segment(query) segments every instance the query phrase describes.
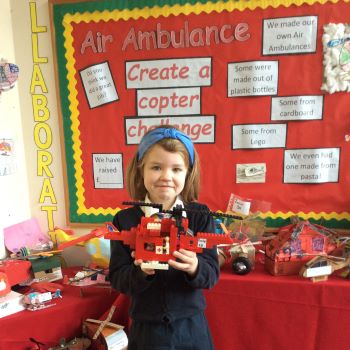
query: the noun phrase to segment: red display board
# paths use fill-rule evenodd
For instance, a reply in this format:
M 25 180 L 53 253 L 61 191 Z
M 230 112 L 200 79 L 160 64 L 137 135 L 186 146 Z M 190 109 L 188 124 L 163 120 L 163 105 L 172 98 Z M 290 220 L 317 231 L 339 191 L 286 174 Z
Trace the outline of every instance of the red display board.
M 70 211 L 70 221 L 74 223 L 91 223 L 107 221 L 120 208 L 121 202 L 128 199 L 125 183 L 126 166 L 137 149 L 140 138 L 151 127 L 158 124 L 176 124 L 191 137 L 201 158 L 202 172 L 200 201 L 207 203 L 212 210 L 226 210 L 231 193 L 247 198 L 271 203 L 271 210 L 261 214 L 271 226 L 279 226 L 291 216 L 297 214 L 305 219 L 319 220 L 334 227 L 348 227 L 350 217 L 348 208 L 350 193 L 348 166 L 350 147 L 344 137 L 350 130 L 350 98 L 347 92 L 347 76 L 338 90 L 332 91 L 323 84 L 332 74 L 332 69 L 325 70 L 326 50 L 341 47 L 344 53 L 348 40 L 347 28 L 338 36 L 341 40 L 330 46 L 325 36 L 323 28 L 331 23 L 342 24 L 348 22 L 349 1 L 309 1 L 296 5 L 291 1 L 274 1 L 275 7 L 269 6 L 267 1 L 226 2 L 158 1 L 63 2 L 51 1 L 59 85 Z M 339 57 L 333 58 L 335 65 L 339 65 Z M 345 66 L 338 66 L 346 73 Z

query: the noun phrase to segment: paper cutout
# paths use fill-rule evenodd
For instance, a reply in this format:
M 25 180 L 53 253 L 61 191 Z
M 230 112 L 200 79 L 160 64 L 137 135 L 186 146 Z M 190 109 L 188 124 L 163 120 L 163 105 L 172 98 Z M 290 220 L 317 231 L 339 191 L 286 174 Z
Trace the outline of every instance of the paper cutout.
M 16 172 L 17 168 L 17 165 L 15 161 L 14 148 L 14 141 L 12 138 L 4 136 L 5 137 L 0 137 L 0 176 L 5 176 L 10 175 Z
M 15 83 L 18 78 L 19 69 L 17 65 L 10 63 L 4 62 L 0 62 L 0 95 L 2 91 L 6 91 L 14 87 Z
M 4 228 L 4 240 L 6 248 L 11 252 L 16 252 L 22 247 L 33 248 L 49 241 L 49 237 L 43 234 L 36 219 L 33 218 L 17 224 Z
M 266 179 L 266 164 L 264 163 L 256 163 L 252 164 L 237 164 L 236 167 L 236 183 L 265 183 Z

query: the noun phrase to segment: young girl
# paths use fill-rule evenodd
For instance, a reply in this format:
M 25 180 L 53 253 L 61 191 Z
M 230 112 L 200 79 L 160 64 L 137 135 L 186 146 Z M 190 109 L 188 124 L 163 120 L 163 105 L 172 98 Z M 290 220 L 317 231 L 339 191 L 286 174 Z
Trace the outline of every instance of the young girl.
M 213 287 L 219 278 L 219 267 L 216 249 L 206 249 L 198 255 L 194 252 L 182 249 L 173 253 L 174 257 L 168 261 L 169 270 L 157 270 L 141 267 L 143 260 L 133 260 L 134 252 L 121 242 L 111 240 L 110 279 L 113 288 L 131 297 L 130 315 L 132 319 L 131 328 L 129 332 L 129 350 L 164 350 L 173 349 L 184 350 L 189 349 L 193 350 L 198 349 L 203 350 L 214 349 L 204 312 L 206 305 L 202 290 Z M 194 232 L 214 232 L 214 224 L 211 216 L 203 214 L 203 211 L 208 210 L 207 206 L 197 203 L 199 187 L 199 158 L 189 137 L 173 127 L 160 126 L 145 134 L 140 143 L 136 154 L 129 165 L 127 173 L 127 188 L 131 197 L 135 200 L 161 204 L 165 210 L 170 210 L 176 205 L 180 204 L 193 211 L 183 212 L 189 221 L 189 228 Z M 158 210 L 151 207 L 132 207 L 118 212 L 114 218 L 113 223 L 119 230 L 128 230 L 140 223 L 141 217 L 154 215 Z

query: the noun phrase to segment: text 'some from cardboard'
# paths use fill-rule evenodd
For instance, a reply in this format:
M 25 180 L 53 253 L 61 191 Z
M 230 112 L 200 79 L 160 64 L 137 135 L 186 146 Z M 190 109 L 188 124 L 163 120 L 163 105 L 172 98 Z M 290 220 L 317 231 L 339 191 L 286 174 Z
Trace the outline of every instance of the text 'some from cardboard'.
M 303 96 L 294 96 L 276 97 L 272 97 L 271 102 L 271 120 L 275 121 L 276 120 L 288 121 L 291 120 L 299 121 L 308 120 L 321 120 L 323 116 L 323 96 L 312 95 L 307 95 Z

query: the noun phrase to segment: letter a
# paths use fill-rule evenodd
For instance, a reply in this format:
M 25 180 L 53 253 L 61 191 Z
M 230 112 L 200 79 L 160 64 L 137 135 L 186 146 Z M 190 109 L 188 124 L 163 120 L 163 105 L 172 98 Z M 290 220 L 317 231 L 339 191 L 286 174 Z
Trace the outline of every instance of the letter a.
M 210 70 L 210 66 L 205 66 L 201 67 L 201 68 L 199 72 L 199 77 L 202 78 L 210 78 L 211 71 Z
M 97 51 L 94 41 L 93 35 L 91 29 L 87 34 L 84 40 L 84 41 L 81 46 L 81 54 L 84 54 L 86 48 L 91 47 L 94 53 L 98 52 Z

